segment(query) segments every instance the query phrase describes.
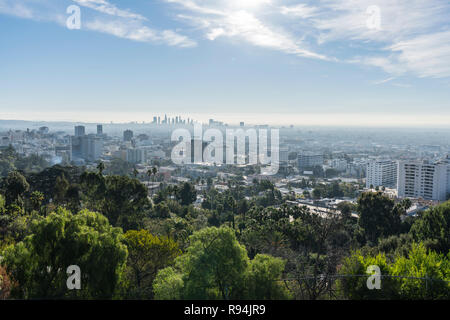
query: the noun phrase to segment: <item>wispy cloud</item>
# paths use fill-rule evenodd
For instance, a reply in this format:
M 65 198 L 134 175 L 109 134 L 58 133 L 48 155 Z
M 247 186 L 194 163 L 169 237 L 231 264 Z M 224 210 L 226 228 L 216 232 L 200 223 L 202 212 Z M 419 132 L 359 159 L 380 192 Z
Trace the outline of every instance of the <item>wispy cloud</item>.
M 147 20 L 145 17 L 139 14 L 131 12 L 128 10 L 123 10 L 118 8 L 114 5 L 105 0 L 72 0 L 79 5 L 84 6 L 102 13 L 110 15 L 119 17 L 126 18 L 141 20 Z
M 390 77 L 386 79 L 373 82 L 374 85 L 378 85 L 386 83 L 391 81 L 395 79 L 395 77 Z
M 290 15 L 296 17 L 305 18 L 309 18 L 313 17 L 317 15 L 319 10 L 315 7 L 309 6 L 305 4 L 301 3 L 296 5 L 290 6 L 282 6 L 280 9 L 281 14 L 286 15 Z
M 26 18 L 30 19 L 33 18 L 33 14 L 31 10 L 20 2 L 3 0 L 0 0 L 0 13 L 14 16 L 22 18 Z
M 421 77 L 429 77 L 438 78 L 450 76 L 450 22 L 448 18 L 450 14 L 450 6 L 448 0 L 350 0 L 346 1 L 326 0 L 319 1 L 320 13 L 311 20 L 313 28 L 319 31 L 318 40 L 320 44 L 347 41 L 361 44 L 361 51 L 364 52 L 364 46 L 371 47 L 365 58 L 359 59 L 361 63 L 381 68 L 390 74 L 397 75 L 409 73 Z M 372 5 L 377 5 L 380 9 L 381 26 L 379 30 L 367 28 L 368 15 L 366 9 Z
M 173 30 L 162 30 L 146 26 L 148 19 L 141 14 L 135 13 L 128 9 L 121 9 L 107 0 L 72 0 L 73 3 L 92 10 L 91 15 L 82 14 L 82 29 L 104 33 L 129 40 L 174 46 L 185 48 L 197 46 L 197 42 Z M 60 9 L 50 5 L 55 3 L 55 1 L 49 0 L 34 1 L 20 0 L 0 0 L 0 14 L 5 14 L 38 21 L 53 21 L 64 27 L 67 18 Z
M 258 17 L 258 14 L 262 16 L 264 12 L 269 13 L 273 8 L 273 2 L 269 0 L 248 0 L 212 1 L 206 2 L 199 0 L 166 0 L 166 2 L 178 5 L 178 9 L 184 10 L 184 12 L 177 16 L 192 24 L 195 28 L 203 30 L 206 38 L 213 41 L 221 37 L 232 38 L 260 47 L 268 48 L 299 56 L 317 59 L 327 60 L 329 59 L 326 55 L 315 52 L 308 48 L 307 44 L 302 42 L 301 37 L 296 36 L 288 32 L 280 25 L 276 26 Z M 294 8 L 284 7 L 285 12 L 300 12 L 300 7 Z
M 83 15 L 83 26 L 89 30 L 100 32 L 135 41 L 154 43 L 163 43 L 170 46 L 191 47 L 198 45 L 195 39 L 200 31 L 202 38 L 211 41 L 227 38 L 232 43 L 245 43 L 262 48 L 275 50 L 300 57 L 333 61 L 343 61 L 384 70 L 391 77 L 410 75 L 418 77 L 437 78 L 450 77 L 450 4 L 448 0 L 271 0 L 163 0 L 161 3 L 172 17 L 186 26 L 182 35 L 179 31 L 153 26 L 143 14 L 115 5 L 113 0 L 72 0 L 72 2 L 89 9 L 90 19 Z M 0 0 L 0 13 L 36 20 L 48 19 L 63 24 L 65 16 L 38 5 L 44 3 L 56 3 L 56 0 Z M 366 10 L 372 6 L 377 6 L 380 10 L 380 29 L 369 28 L 367 22 L 370 15 Z

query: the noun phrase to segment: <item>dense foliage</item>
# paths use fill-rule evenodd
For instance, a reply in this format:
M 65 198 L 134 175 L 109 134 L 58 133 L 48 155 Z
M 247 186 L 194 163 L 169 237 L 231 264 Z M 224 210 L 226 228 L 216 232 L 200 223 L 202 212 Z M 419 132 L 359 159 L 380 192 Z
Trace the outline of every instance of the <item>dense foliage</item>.
M 261 180 L 246 186 L 238 173 L 229 179 L 195 178 L 177 185 L 161 182 L 157 192 L 149 191 L 144 183 L 158 180 L 156 167 L 140 178 L 132 173 L 134 169 L 119 161 L 89 171 L 84 168 L 58 165 L 34 171 L 18 171 L 17 154 L 8 149 L 2 152 L 0 159 L 14 165 L 3 165 L 0 195 L 0 299 L 18 298 L 75 299 L 81 298 L 134 299 L 423 299 L 450 299 L 450 202 L 432 207 L 415 217 L 406 217 L 406 211 L 412 204 L 407 200 L 393 201 L 379 192 L 361 193 L 356 203 L 340 202 L 336 212 L 317 213 L 289 201 L 293 194 L 282 195 L 271 181 Z M 305 192 L 303 197 L 356 196 L 357 185 L 334 182 L 325 185 L 305 180 L 291 187 L 311 188 L 312 194 Z M 382 276 L 382 290 L 371 290 L 366 286 L 367 266 L 379 265 Z M 66 283 L 68 276 L 66 270 L 72 264 L 81 268 L 81 290 L 68 290 Z

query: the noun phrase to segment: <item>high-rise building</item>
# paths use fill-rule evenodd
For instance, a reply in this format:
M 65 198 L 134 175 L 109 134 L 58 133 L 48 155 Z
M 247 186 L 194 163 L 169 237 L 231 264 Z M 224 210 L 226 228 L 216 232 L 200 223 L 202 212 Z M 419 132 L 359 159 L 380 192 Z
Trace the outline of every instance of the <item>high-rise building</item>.
M 448 183 L 448 165 L 441 163 L 432 164 L 425 161 L 424 162 L 414 161 L 400 161 L 398 164 L 398 197 L 403 198 L 422 198 L 428 200 L 444 201 L 447 199 Z
M 390 188 L 395 188 L 397 181 L 397 162 L 389 160 L 372 160 L 367 163 L 366 170 L 366 188 L 383 186 Z
M 85 135 L 85 127 L 83 126 L 75 126 L 75 136 L 81 136 Z
M 97 125 L 97 133 L 98 135 L 102 135 L 103 133 L 103 126 L 101 125 Z
M 136 164 L 142 163 L 146 161 L 146 159 L 147 151 L 143 149 L 137 148 L 133 148 L 135 149 L 127 149 L 126 160 L 131 163 Z
M 302 153 L 298 155 L 298 165 L 299 169 L 314 168 L 312 167 L 324 165 L 323 164 L 323 155 L 321 154 L 306 153 Z
M 245 123 L 244 122 L 240 122 L 240 127 L 244 127 L 245 125 Z
M 288 158 L 289 152 L 288 148 L 284 147 L 283 147 L 279 149 L 279 165 L 282 166 L 287 166 L 288 164 Z
M 125 130 L 123 134 L 123 137 L 124 141 L 131 141 L 133 137 L 133 131 L 129 130 Z
M 99 136 L 92 134 L 88 134 L 90 135 L 76 136 L 72 137 L 71 145 L 72 147 L 72 158 L 84 159 L 84 160 L 93 162 L 98 160 L 101 157 L 103 149 L 103 140 Z

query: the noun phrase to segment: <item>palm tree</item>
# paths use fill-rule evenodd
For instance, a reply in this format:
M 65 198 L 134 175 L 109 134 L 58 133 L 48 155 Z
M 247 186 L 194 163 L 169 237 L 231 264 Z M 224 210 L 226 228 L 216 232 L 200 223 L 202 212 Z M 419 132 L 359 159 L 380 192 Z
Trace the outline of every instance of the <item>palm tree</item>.
M 97 166 L 98 171 L 100 175 L 102 175 L 105 168 L 105 166 L 103 162 L 101 161 L 100 161 Z
M 158 171 L 159 170 L 155 167 L 152 167 L 154 168 L 148 170 L 147 173 L 148 175 L 149 173 L 149 178 L 152 174 L 153 176 L 153 180 L 154 182 L 154 178 L 155 178 Z M 151 194 L 153 198 L 153 187 L 152 185 Z
M 155 178 L 157 173 L 158 173 L 158 169 L 155 167 L 152 168 L 152 172 L 154 176 Z
M 135 167 L 133 170 L 133 175 L 136 179 L 138 174 L 139 173 L 137 169 Z
M 152 169 L 148 169 L 146 173 L 149 179 L 148 178 L 148 182 L 150 182 L 150 177 L 151 177 L 153 173 Z
M 148 187 L 150 187 L 150 179 L 153 173 L 153 170 L 152 169 L 148 169 L 146 173 L 148 177 Z M 153 192 L 152 190 L 152 194 L 153 196 Z

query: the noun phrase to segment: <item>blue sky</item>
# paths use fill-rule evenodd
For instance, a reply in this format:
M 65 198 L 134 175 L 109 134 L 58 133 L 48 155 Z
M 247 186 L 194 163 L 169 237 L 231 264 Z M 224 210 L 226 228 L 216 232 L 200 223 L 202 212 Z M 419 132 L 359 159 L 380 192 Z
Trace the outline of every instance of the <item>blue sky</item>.
M 211 117 L 270 123 L 299 124 L 332 124 L 337 121 L 342 125 L 382 123 L 444 126 L 450 124 L 450 4 L 447 0 L 351 0 L 345 1 L 227 0 L 0 0 L 0 118 L 6 119 L 98 121 L 150 121 L 153 114 L 193 114 L 200 118 Z M 69 30 L 65 22 L 70 15 L 66 11 L 69 5 L 78 5 L 81 13 L 81 30 Z

